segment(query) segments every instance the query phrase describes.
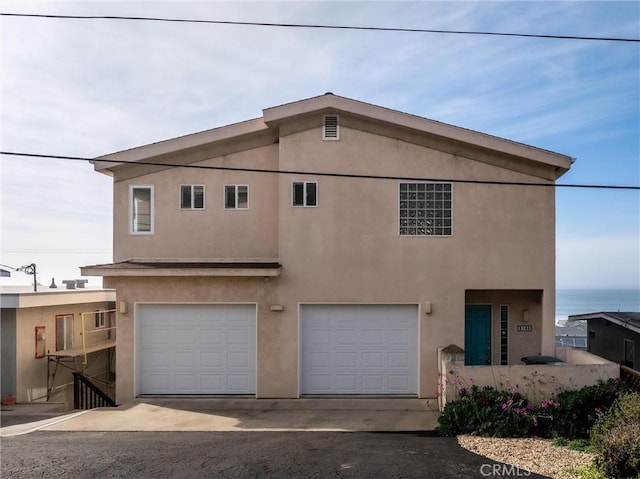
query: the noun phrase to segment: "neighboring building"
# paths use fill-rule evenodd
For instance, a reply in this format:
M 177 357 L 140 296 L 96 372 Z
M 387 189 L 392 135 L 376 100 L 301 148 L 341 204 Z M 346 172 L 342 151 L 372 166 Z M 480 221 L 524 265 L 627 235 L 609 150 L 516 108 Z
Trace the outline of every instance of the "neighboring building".
M 36 293 L 31 286 L 1 286 L 0 290 L 1 312 L 1 397 L 15 396 L 18 402 L 44 401 L 49 400 L 67 403 L 68 408 L 72 408 L 72 371 L 83 371 L 89 376 L 101 381 L 98 385 L 102 386 L 113 379 L 115 356 L 115 317 L 113 313 L 115 294 L 113 290 L 83 288 L 79 289 L 54 289 L 39 287 Z M 85 334 L 83 349 L 83 321 Z
M 437 348 L 455 343 L 465 348 L 467 364 L 519 364 L 522 356 L 555 354 L 555 181 L 571 167 L 571 157 L 331 94 L 262 110 L 263 117 L 96 158 L 95 170 L 114 177 L 114 264 L 83 266 L 82 274 L 103 276 L 105 286 L 117 289 L 118 313 L 117 402 L 148 394 L 242 394 L 265 398 L 294 398 L 306 395 L 400 395 L 435 397 L 437 390 Z
M 587 326 L 585 321 L 571 321 L 563 320 L 558 324 L 556 326 L 556 347 L 570 347 L 582 349 L 587 349 Z
M 587 325 L 588 351 L 609 360 L 636 370 L 640 372 L 640 312 L 601 312 L 597 313 L 582 314 L 569 316 L 569 321 L 586 321 Z

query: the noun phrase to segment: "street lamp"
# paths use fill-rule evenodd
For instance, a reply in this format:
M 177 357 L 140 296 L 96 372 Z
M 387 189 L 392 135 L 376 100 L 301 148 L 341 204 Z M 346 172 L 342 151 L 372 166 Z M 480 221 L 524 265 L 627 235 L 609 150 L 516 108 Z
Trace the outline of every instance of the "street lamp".
M 37 292 L 37 280 L 36 269 L 36 265 L 37 264 L 33 263 L 31 264 L 22 266 L 16 269 L 16 271 L 20 271 L 25 273 L 26 274 L 33 275 L 34 277 L 34 292 Z

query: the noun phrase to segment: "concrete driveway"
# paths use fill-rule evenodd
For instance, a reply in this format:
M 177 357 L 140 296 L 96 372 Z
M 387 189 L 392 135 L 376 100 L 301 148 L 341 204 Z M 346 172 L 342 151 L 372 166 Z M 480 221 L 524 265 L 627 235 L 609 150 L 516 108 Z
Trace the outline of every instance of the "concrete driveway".
M 85 411 L 78 411 L 62 416 L 57 415 L 47 419 L 4 427 L 0 431 L 0 436 L 5 437 L 39 430 L 46 431 L 138 431 L 142 432 L 163 431 L 214 431 L 218 432 L 239 431 L 301 431 L 372 432 L 433 431 L 437 425 L 437 412 L 432 405 L 436 402 L 417 399 L 336 399 L 332 398 L 310 399 L 170 398 L 145 398 L 114 408 L 102 408 Z

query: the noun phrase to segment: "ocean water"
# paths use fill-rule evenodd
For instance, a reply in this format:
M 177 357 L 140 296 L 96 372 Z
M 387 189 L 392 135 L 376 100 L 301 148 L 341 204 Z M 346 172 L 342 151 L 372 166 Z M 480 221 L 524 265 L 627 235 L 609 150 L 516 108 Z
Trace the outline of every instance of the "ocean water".
M 559 289 L 556 292 L 556 323 L 562 320 L 566 320 L 569 315 L 599 312 L 640 312 L 640 290 L 633 289 Z

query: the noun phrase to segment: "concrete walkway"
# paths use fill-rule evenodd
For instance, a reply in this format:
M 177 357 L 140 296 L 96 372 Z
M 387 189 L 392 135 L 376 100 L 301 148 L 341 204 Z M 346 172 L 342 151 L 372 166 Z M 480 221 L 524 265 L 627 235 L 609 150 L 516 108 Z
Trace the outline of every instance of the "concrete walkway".
M 77 411 L 69 414 L 31 423 L 10 426 L 0 429 L 0 437 L 23 434 L 37 430 L 50 431 L 269 431 L 432 431 L 437 425 L 437 412 L 433 405 L 436 401 L 430 401 L 430 405 L 423 399 L 336 399 L 332 398 L 294 399 L 166 398 L 145 398 L 114 408 L 100 408 L 87 411 Z

